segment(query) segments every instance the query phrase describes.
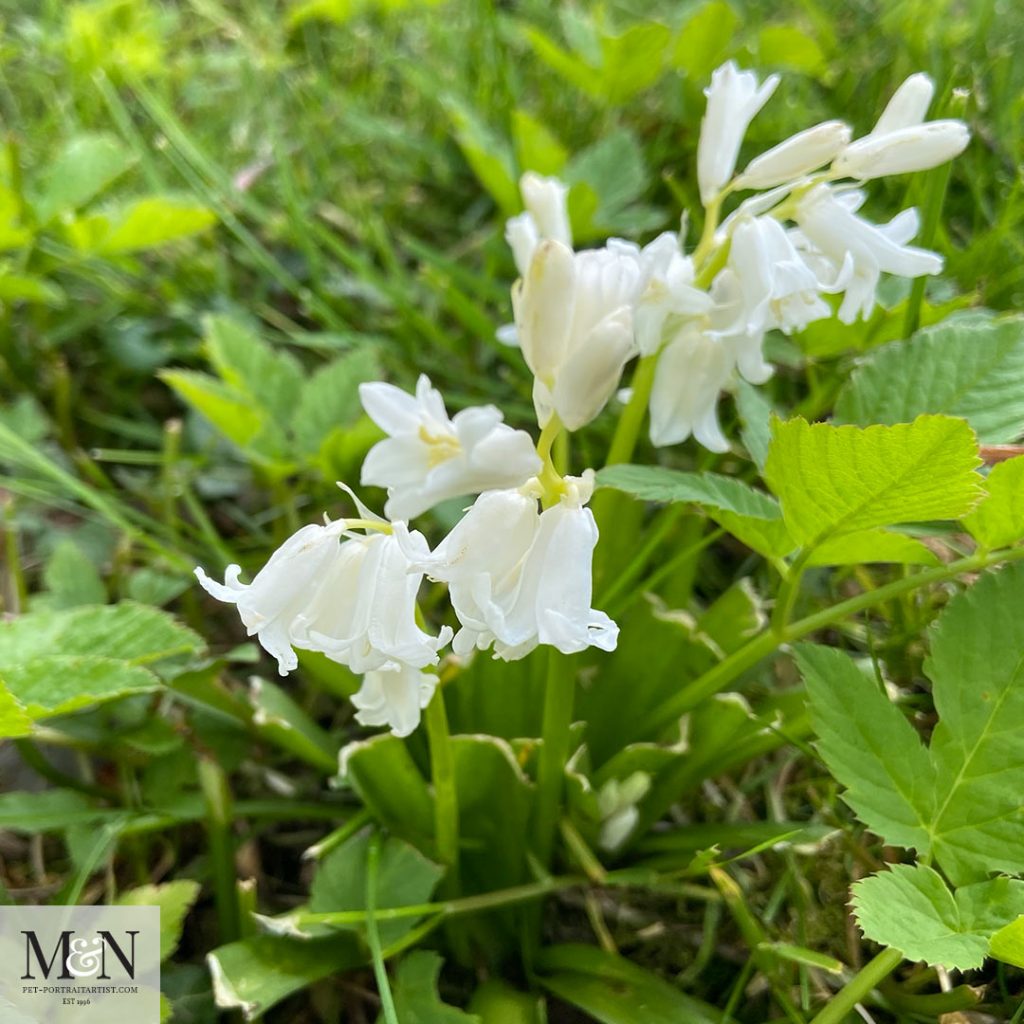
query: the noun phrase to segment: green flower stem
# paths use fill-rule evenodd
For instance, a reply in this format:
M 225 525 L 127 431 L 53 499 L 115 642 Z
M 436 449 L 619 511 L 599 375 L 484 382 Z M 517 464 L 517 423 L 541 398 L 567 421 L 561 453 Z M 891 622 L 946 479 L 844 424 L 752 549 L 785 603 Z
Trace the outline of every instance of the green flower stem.
M 535 811 L 533 825 L 534 851 L 541 865 L 548 866 L 551 860 L 563 789 L 565 763 L 568 759 L 574 700 L 575 674 L 572 661 L 552 647 L 548 652 L 548 663 L 542 731 L 543 740 L 539 755 Z
M 233 818 L 232 798 L 228 780 L 219 764 L 210 758 L 201 757 L 198 764 L 198 774 L 206 812 L 206 827 L 209 843 L 209 857 L 219 928 L 220 943 L 225 944 L 236 940 L 240 934 L 240 915 L 234 858 L 234 843 L 231 829 Z
M 810 1024 L 840 1024 L 854 1008 L 861 1001 L 903 961 L 903 955 L 895 949 L 886 949 L 875 957 L 856 974 L 829 1002 L 812 1020 Z
M 658 356 L 654 354 L 640 358 L 632 382 L 632 394 L 618 421 L 606 461 L 606 466 L 629 462 L 635 449 L 653 386 Z
M 852 615 L 928 585 L 948 581 L 965 573 L 976 572 L 1001 563 L 1024 559 L 1024 546 L 985 554 L 976 554 L 902 578 L 824 609 L 777 630 L 769 630 L 761 634 L 684 687 L 662 705 L 646 721 L 641 731 L 645 735 L 654 734 L 710 696 L 724 689 L 749 669 L 787 643 L 797 640 Z
M 373 969 L 381 1002 L 382 1016 L 386 1024 L 399 1024 L 388 976 L 378 926 L 378 917 L 376 909 L 380 852 L 380 834 L 373 834 L 367 854 L 366 923 L 367 942 L 370 949 Z
M 457 876 L 459 852 L 459 816 L 454 766 L 454 759 L 443 695 L 443 688 L 439 685 L 425 712 L 425 719 L 430 751 L 431 773 L 435 799 L 435 838 L 438 857 L 449 870 L 449 879 L 453 880 Z

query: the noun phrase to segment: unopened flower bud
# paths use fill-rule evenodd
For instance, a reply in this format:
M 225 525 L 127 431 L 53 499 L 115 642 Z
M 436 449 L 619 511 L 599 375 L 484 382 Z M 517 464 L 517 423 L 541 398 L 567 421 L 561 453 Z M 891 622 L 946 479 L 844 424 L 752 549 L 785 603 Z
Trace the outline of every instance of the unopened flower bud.
M 928 74 L 918 73 L 907 78 L 893 95 L 870 134 L 876 136 L 921 124 L 924 120 L 934 93 L 934 84 Z
M 840 121 L 824 122 L 796 134 L 752 160 L 738 179 L 737 184 L 740 188 L 767 189 L 796 179 L 831 162 L 849 143 L 852 134 L 849 126 Z
M 872 134 L 853 143 L 843 151 L 833 165 L 835 171 L 844 176 L 864 180 L 890 175 L 926 170 L 946 162 L 963 151 L 969 140 L 969 130 L 961 120 L 942 120 L 915 125 L 878 135 Z

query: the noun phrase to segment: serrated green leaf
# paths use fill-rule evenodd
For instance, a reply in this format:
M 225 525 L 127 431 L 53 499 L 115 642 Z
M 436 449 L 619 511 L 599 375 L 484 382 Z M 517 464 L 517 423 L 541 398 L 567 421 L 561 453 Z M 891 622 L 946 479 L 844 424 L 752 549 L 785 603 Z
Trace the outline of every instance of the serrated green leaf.
M 371 836 L 367 830 L 350 838 L 319 861 L 310 889 L 309 909 L 316 913 L 367 909 L 367 852 Z M 377 909 L 419 905 L 428 901 L 443 873 L 444 869 L 426 858 L 413 847 L 392 835 L 384 841 L 381 847 L 377 879 Z M 382 922 L 378 924 L 381 941 L 385 946 L 398 940 L 414 926 L 417 919 L 411 917 Z M 358 931 L 362 927 L 353 925 L 353 929 Z
M 55 547 L 47 563 L 43 576 L 46 587 L 53 600 L 53 608 L 70 608 L 84 605 L 103 604 L 107 599 L 106 589 L 93 563 L 73 540 L 64 537 Z
M 781 556 L 789 553 L 795 546 L 783 521 L 781 509 L 771 496 L 756 490 L 738 479 L 711 473 L 692 473 L 651 466 L 617 465 L 600 470 L 597 477 L 600 486 L 610 486 L 644 500 L 667 502 L 689 502 L 704 508 L 714 520 L 753 549 L 769 557 Z
M 225 315 L 212 315 L 203 321 L 203 335 L 213 369 L 229 387 L 249 397 L 277 423 L 283 428 L 289 423 L 303 387 L 303 373 L 300 363 L 286 351 L 275 349 L 247 325 Z
M 684 71 L 694 82 L 702 82 L 721 64 L 732 48 L 733 40 L 740 23 L 739 17 L 731 5 L 721 0 L 712 0 L 696 9 L 682 26 L 670 60 L 672 66 Z
M 939 874 L 928 866 L 895 865 L 888 870 L 854 884 L 852 900 L 859 926 L 868 938 L 898 950 L 908 959 L 960 970 L 974 969 L 981 966 L 988 952 L 990 939 L 1001 927 L 1024 911 L 1024 882 L 1006 878 L 998 878 L 950 891 Z
M 944 416 L 919 416 L 913 423 L 863 428 L 808 423 L 800 418 L 787 421 L 774 420 L 765 476 L 772 490 L 780 500 L 786 525 L 798 543 L 810 549 L 830 538 L 887 525 L 942 519 L 958 519 L 969 512 L 981 494 L 980 476 L 974 471 L 980 463 L 973 433 L 964 421 Z
M 118 906 L 155 906 L 160 908 L 160 960 L 165 961 L 174 953 L 181 939 L 185 918 L 201 892 L 199 883 L 185 879 L 177 879 L 163 884 L 142 886 L 121 893 L 116 902 Z
M 302 451 L 315 455 L 334 430 L 348 428 L 359 418 L 362 412 L 358 389 L 361 383 L 374 380 L 379 376 L 379 361 L 373 348 L 364 347 L 343 356 L 321 368 L 302 386 L 297 405 L 293 409 L 292 429 L 296 443 Z
M 160 378 L 188 404 L 208 420 L 219 432 L 240 447 L 245 447 L 253 441 L 263 428 L 265 419 L 261 412 L 243 395 L 211 376 L 197 371 L 177 370 L 166 370 L 159 374 Z
M 30 734 L 32 720 L 24 708 L 4 684 L 0 681 L 0 740 L 4 739 L 22 737 Z
M 861 425 L 904 423 L 923 413 L 939 413 L 966 418 L 984 443 L 1009 442 L 1024 434 L 1024 318 L 997 319 L 986 317 L 953 320 L 921 331 L 908 340 L 895 342 L 877 350 L 855 371 L 842 390 L 836 404 L 837 421 Z
M 132 694 L 149 692 L 160 687 L 160 680 L 144 667 L 100 656 L 78 656 L 51 655 L 38 657 L 25 664 L 0 667 L 0 681 L 34 720 L 65 713 Z
M 38 197 L 33 203 L 37 219 L 44 224 L 59 213 L 80 208 L 94 198 L 132 165 L 134 159 L 130 151 L 115 137 L 107 134 L 87 134 L 73 137 L 67 141 L 43 174 L 39 186 Z
M 607 134 L 594 144 L 578 153 L 566 167 L 564 177 L 568 184 L 585 183 L 592 187 L 599 198 L 599 216 L 603 217 L 621 209 L 639 197 L 649 185 L 649 175 L 644 160 L 643 150 L 632 132 L 624 129 Z
M 979 504 L 963 521 L 965 526 L 978 541 L 988 549 L 994 549 L 1012 545 L 1024 537 L 1024 457 L 1018 457 L 996 465 L 991 471 L 985 481 L 986 496 Z
M 879 687 L 878 683 L 860 670 L 846 654 L 830 648 L 801 643 L 795 651 L 807 691 L 813 728 L 818 738 L 818 747 L 832 774 L 847 790 L 842 796 L 865 824 L 889 843 L 926 852 L 930 847 L 930 814 L 934 793 L 934 773 L 927 751 L 912 726 Z
M 815 547 L 807 562 L 808 566 L 849 565 L 880 563 L 938 565 L 939 561 L 933 552 L 919 540 L 905 535 L 878 529 L 848 534 L 828 540 Z
M 438 953 L 426 950 L 419 950 L 406 955 L 399 964 L 392 985 L 396 1016 L 404 1024 L 481 1024 L 481 1018 L 446 1004 L 442 1002 L 438 994 L 437 984 L 443 960 Z M 385 1019 L 383 1012 L 378 1018 L 378 1024 L 382 1024 Z
M 1024 613 L 1024 565 L 1017 564 L 985 576 L 951 602 L 932 628 L 925 670 L 933 685 L 933 696 L 940 719 L 932 735 L 931 754 L 936 770 L 937 805 L 932 829 L 934 855 L 954 884 L 972 881 L 993 872 L 1020 873 L 1024 846 L 1024 816 L 1021 812 L 1019 795 L 1024 789 Z

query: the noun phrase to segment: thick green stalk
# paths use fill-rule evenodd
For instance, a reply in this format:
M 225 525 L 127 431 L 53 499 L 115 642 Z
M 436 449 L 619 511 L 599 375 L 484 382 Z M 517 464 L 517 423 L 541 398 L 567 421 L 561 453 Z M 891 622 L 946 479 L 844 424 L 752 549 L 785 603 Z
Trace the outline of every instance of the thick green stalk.
M 228 781 L 221 767 L 214 760 L 204 757 L 199 760 L 198 772 L 206 813 L 206 826 L 209 844 L 209 857 L 219 928 L 219 937 L 222 944 L 231 942 L 239 937 L 239 909 L 234 858 L 234 844 L 231 832 L 233 814 L 231 793 Z
M 533 826 L 534 851 L 540 863 L 546 867 L 551 861 L 563 790 L 564 768 L 568 757 L 574 700 L 575 678 L 572 661 L 552 647 L 548 653 L 549 660 L 545 694 L 542 734 L 543 740 L 539 755 L 535 811 Z
M 632 382 L 632 394 L 619 419 L 606 461 L 607 466 L 629 462 L 635 449 L 653 386 L 658 356 L 655 354 L 642 357 L 639 361 Z
M 442 689 L 439 685 L 425 712 L 425 719 L 430 751 L 431 773 L 434 790 L 435 824 L 435 838 L 438 857 L 449 870 L 449 880 L 457 877 L 459 850 L 459 818 L 453 754 Z
M 903 955 L 895 949 L 886 949 L 875 957 L 856 974 L 829 1002 L 813 1019 L 811 1024 L 840 1024 L 855 1007 L 861 1001 L 903 961 Z

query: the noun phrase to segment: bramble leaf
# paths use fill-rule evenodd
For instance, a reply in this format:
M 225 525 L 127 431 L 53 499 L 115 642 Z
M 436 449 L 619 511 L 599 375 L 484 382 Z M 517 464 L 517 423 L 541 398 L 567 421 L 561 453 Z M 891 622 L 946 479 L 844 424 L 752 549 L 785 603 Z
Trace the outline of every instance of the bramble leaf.
M 1024 538 L 1024 457 L 1017 457 L 997 465 L 991 470 L 985 482 L 987 495 L 964 520 L 964 524 L 974 537 L 989 550 L 1010 545 Z
M 973 314 L 968 318 L 956 318 L 917 333 L 910 340 L 895 342 L 875 351 L 853 374 L 840 393 L 836 406 L 836 421 L 862 425 L 904 423 L 923 413 L 939 413 L 966 418 L 984 443 L 1012 442 L 1024 432 L 1024 318 L 997 319 Z
M 979 463 L 975 438 L 966 422 L 945 416 L 920 416 L 912 423 L 862 428 L 809 423 L 799 418 L 783 422 L 775 418 L 765 474 L 768 484 L 780 500 L 786 525 L 797 543 L 810 549 L 830 538 L 882 526 L 921 521 L 958 519 L 968 513 L 981 495 L 981 481 L 975 470 Z

